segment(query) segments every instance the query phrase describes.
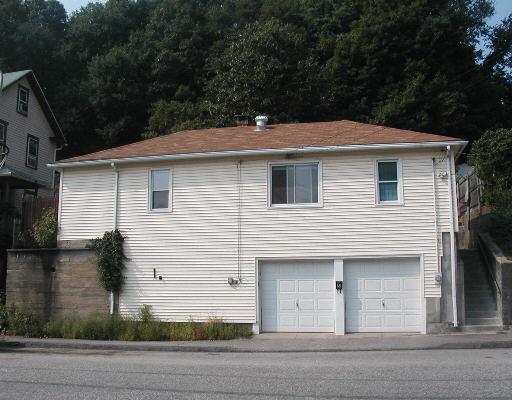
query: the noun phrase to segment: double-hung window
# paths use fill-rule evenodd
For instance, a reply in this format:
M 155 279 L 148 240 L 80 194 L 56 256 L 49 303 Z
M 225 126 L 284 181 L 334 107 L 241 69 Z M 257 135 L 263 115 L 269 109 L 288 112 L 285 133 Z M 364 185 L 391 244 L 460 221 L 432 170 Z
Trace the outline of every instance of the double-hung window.
M 29 94 L 29 90 L 23 86 L 19 86 L 18 88 L 17 107 L 17 111 L 22 114 L 27 115 L 28 113 Z
M 4 146 L 6 145 L 7 135 L 7 122 L 0 120 L 0 152 L 1 154 L 4 150 Z
M 270 166 L 270 206 L 291 205 L 319 205 L 319 162 L 312 163 L 275 164 Z
M 26 161 L 26 166 L 30 168 L 37 169 L 38 165 L 39 140 L 37 137 L 28 134 L 27 138 Z
M 401 177 L 400 164 L 398 160 L 380 160 L 376 162 L 377 172 L 377 197 L 378 203 L 399 203 L 402 201 L 401 196 L 401 183 L 400 181 Z
M 150 171 L 150 210 L 155 211 L 170 211 L 171 207 L 171 173 L 170 169 L 158 169 Z

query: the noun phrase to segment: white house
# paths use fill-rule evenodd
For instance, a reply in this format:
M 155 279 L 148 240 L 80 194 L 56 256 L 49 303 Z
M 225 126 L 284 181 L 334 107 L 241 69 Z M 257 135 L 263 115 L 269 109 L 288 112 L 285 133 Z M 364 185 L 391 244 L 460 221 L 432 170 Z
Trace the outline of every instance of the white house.
M 255 332 L 279 331 L 294 332 L 430 332 L 449 322 L 458 325 L 456 275 L 455 233 L 457 229 L 454 176 L 454 163 L 467 142 L 455 138 L 345 121 L 276 125 L 266 127 L 262 117 L 257 128 L 249 126 L 186 131 L 65 160 L 51 166 L 61 171 L 60 229 L 59 238 L 61 245 L 81 244 L 117 227 L 125 237 L 125 251 L 128 258 L 124 288 L 119 298 L 121 313 L 134 313 L 144 304 L 151 305 L 157 318 L 171 321 L 203 320 L 214 317 L 233 322 L 251 324 Z
M 64 136 L 60 127 L 33 72 L 29 70 L 20 71 L 0 74 L 0 200 L 19 205 L 22 196 L 27 193 L 31 195 L 39 193 L 48 194 L 53 192 L 54 184 L 54 171 L 46 165 L 55 161 L 56 152 L 65 142 Z

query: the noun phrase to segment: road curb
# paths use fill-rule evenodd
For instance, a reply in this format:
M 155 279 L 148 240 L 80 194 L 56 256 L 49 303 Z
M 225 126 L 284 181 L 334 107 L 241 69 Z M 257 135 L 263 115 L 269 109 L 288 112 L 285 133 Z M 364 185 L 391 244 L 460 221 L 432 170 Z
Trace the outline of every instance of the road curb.
M 320 347 L 304 348 L 304 343 L 299 347 L 282 348 L 245 346 L 213 345 L 180 345 L 164 344 L 160 345 L 148 343 L 100 343 L 82 342 L 78 340 L 53 341 L 22 339 L 24 340 L 6 339 L 0 342 L 0 351 L 23 349 L 30 349 L 34 350 L 41 349 L 52 350 L 50 349 L 113 351 L 173 352 L 222 353 L 303 353 L 336 352 L 383 351 L 441 350 L 500 349 L 512 348 L 512 340 L 503 340 L 471 341 L 409 345 L 387 345 L 383 343 L 379 345 L 369 345 L 337 347 Z

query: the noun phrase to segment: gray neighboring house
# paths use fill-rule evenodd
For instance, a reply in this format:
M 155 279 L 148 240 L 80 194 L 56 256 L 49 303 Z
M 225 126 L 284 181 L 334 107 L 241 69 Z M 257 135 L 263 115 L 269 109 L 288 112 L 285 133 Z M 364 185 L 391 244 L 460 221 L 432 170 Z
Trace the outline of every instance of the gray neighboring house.
M 55 172 L 46 165 L 55 161 L 57 150 L 61 148 L 65 141 L 64 135 L 32 70 L 26 70 L 7 73 L 0 72 L 0 301 L 5 287 L 5 270 L 6 258 L 5 249 L 11 246 L 13 223 L 10 212 L 6 213 L 6 207 L 15 206 L 21 214 L 23 201 L 28 196 L 49 196 L 54 194 L 55 182 Z
M 18 208 L 24 195 L 48 195 L 53 193 L 55 185 L 55 173 L 46 165 L 56 160 L 56 152 L 65 142 L 63 133 L 32 70 L 25 70 L 1 74 L 0 107 L 0 153 L 4 155 L 0 160 L 0 201 L 15 204 Z

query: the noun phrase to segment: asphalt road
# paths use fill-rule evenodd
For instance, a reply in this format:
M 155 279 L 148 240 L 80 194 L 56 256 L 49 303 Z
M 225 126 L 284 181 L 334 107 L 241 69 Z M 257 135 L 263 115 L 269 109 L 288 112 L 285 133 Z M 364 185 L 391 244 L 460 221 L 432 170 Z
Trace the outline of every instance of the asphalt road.
M 187 353 L 62 351 L 58 353 L 47 351 L 0 351 L 0 399 L 18 400 L 25 399 L 102 399 L 314 399 L 473 399 L 512 399 L 512 350 L 491 350 L 410 351 L 322 353 Z

